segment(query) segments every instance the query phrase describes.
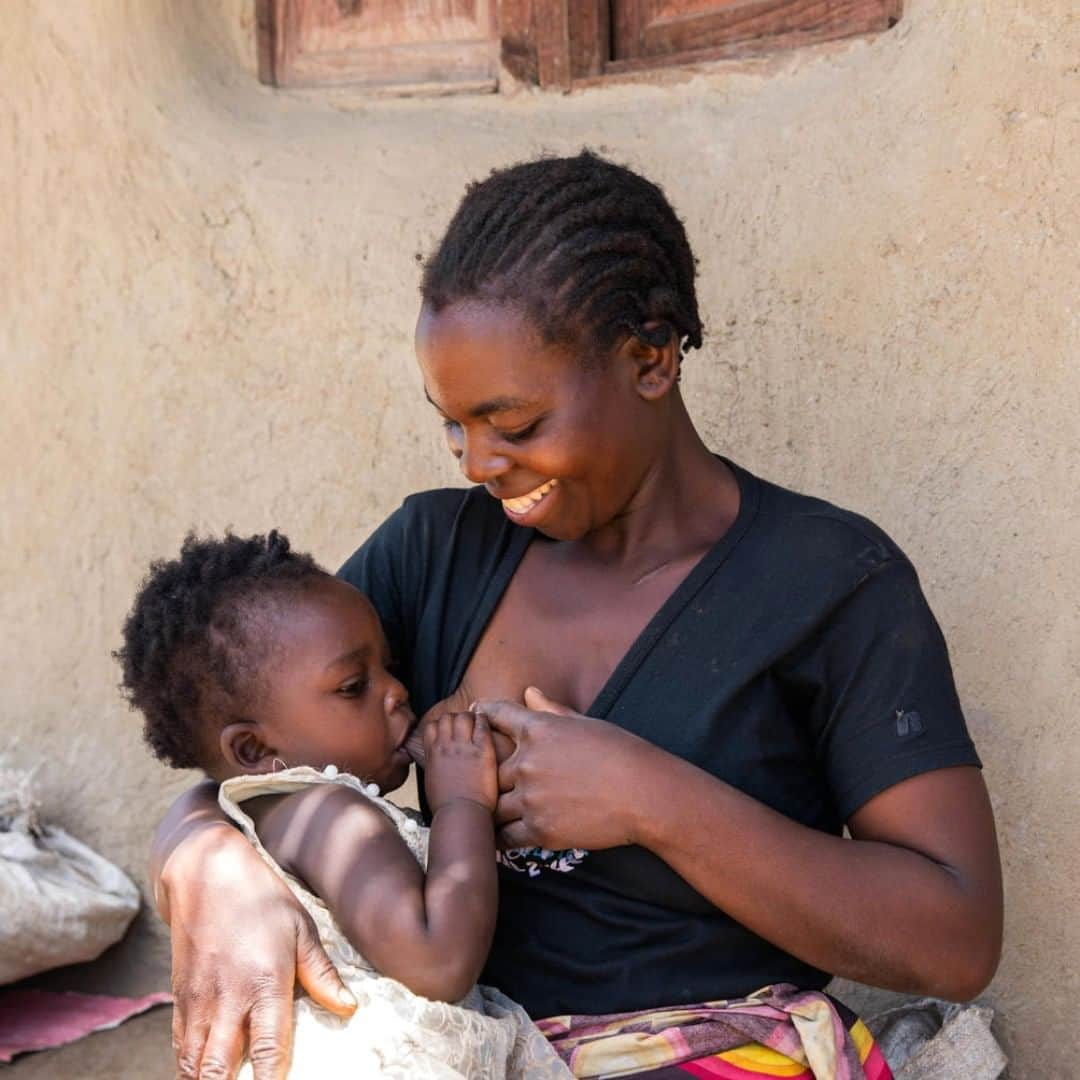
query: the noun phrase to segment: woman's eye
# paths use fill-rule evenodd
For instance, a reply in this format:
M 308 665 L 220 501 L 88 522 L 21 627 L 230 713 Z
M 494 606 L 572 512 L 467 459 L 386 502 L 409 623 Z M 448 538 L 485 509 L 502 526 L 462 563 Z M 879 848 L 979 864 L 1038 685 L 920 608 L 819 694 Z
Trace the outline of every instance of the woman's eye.
M 351 698 L 360 696 L 364 693 L 368 685 L 368 679 L 365 677 L 358 677 L 343 684 L 339 687 L 337 693 L 342 696 Z
M 535 433 L 540 423 L 539 418 L 524 427 L 513 431 L 506 431 L 500 432 L 501 437 L 508 442 L 515 443 L 521 442 L 525 440 Z
M 442 419 L 442 425 L 445 431 L 449 433 L 455 432 L 460 430 L 460 424 L 456 421 L 448 419 Z

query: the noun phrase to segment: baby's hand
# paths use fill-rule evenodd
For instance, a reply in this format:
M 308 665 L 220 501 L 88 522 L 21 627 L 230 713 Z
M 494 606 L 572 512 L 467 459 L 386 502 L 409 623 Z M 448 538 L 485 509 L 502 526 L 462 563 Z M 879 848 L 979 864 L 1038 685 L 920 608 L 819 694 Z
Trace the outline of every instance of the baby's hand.
M 498 799 L 497 764 L 489 726 L 485 718 L 468 712 L 446 713 L 425 725 L 424 738 L 426 764 L 424 778 L 426 795 L 433 814 L 441 806 L 456 799 L 468 799 L 493 811 Z

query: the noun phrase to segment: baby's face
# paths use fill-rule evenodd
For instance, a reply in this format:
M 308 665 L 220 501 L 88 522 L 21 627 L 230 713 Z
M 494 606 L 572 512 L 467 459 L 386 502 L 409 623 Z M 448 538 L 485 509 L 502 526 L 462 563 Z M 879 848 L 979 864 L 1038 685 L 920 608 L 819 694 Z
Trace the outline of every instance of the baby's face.
M 258 712 L 262 736 L 287 766 L 308 765 L 322 770 L 327 764 L 378 784 L 384 793 L 399 787 L 406 778 L 411 761 L 403 746 L 415 722 L 404 686 L 389 672 L 387 646 L 377 615 L 365 597 L 344 581 L 329 579 L 292 596 L 273 617 L 273 644 L 261 680 L 264 693 Z

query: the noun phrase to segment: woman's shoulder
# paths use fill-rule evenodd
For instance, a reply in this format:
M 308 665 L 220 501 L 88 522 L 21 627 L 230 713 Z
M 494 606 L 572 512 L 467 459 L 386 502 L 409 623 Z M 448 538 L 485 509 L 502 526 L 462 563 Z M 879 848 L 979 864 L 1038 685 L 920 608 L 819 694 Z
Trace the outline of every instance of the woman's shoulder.
M 406 553 L 420 555 L 430 549 L 443 547 L 449 536 L 460 531 L 488 533 L 509 524 L 495 500 L 481 487 L 433 489 L 409 495 L 369 536 L 341 568 L 339 575 L 348 579 L 363 565 L 374 559 L 398 559 Z
M 894 568 L 915 586 L 918 579 L 907 556 L 886 531 L 863 514 L 841 507 L 824 498 L 808 495 L 737 469 L 743 489 L 754 503 L 753 520 L 738 547 L 746 576 L 775 582 L 792 591 L 816 597 L 826 604 L 837 601 L 885 568 Z
M 461 488 L 440 488 L 414 493 L 406 497 L 390 519 L 396 518 L 406 525 L 424 527 L 445 527 L 465 519 L 500 523 L 506 521 L 497 500 L 493 499 L 481 485 Z
M 755 477 L 741 469 L 737 469 L 744 489 L 747 481 L 756 488 L 757 523 L 766 526 L 761 531 L 771 542 L 786 546 L 793 545 L 811 554 L 834 552 L 842 556 L 853 556 L 880 561 L 905 558 L 901 548 L 882 527 L 861 513 L 838 505 L 822 497 L 807 494 L 771 481 Z
M 509 524 L 497 501 L 490 496 L 482 486 L 463 488 L 445 488 L 433 489 L 408 495 L 401 504 L 372 535 L 372 540 L 384 533 L 409 536 L 416 540 L 428 537 L 445 538 L 449 530 L 465 528 L 498 528 Z
M 448 590 L 473 595 L 497 571 L 506 553 L 521 537 L 522 530 L 509 521 L 498 503 L 483 487 L 439 489 L 410 495 L 364 542 L 339 570 L 338 575 L 367 595 L 384 621 L 418 616 L 420 607 Z

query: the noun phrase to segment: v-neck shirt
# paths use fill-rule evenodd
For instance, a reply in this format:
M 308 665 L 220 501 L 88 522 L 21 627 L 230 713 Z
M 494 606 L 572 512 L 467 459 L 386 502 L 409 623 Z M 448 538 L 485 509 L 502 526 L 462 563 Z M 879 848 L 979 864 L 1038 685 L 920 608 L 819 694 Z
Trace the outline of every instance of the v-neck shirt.
M 740 486 L 740 509 L 734 522 L 661 605 L 602 687 L 587 713 L 630 730 L 807 826 L 839 836 L 850 815 L 873 796 L 904 779 L 939 768 L 979 764 L 959 706 L 944 641 L 908 559 L 879 528 L 856 514 L 764 481 L 728 461 Z M 634 845 L 601 851 L 517 851 L 501 856 L 499 921 L 484 977 L 539 1017 L 570 1013 L 597 1014 L 734 997 L 778 981 L 819 989 L 830 977 L 743 928 L 692 888 L 657 856 Z M 530 542 L 550 542 L 508 520 L 498 501 L 479 488 L 430 491 L 410 497 L 343 566 L 340 575 L 368 596 L 381 617 L 390 648 L 418 715 L 453 693 Z

